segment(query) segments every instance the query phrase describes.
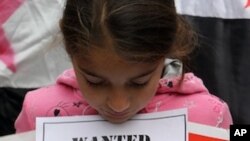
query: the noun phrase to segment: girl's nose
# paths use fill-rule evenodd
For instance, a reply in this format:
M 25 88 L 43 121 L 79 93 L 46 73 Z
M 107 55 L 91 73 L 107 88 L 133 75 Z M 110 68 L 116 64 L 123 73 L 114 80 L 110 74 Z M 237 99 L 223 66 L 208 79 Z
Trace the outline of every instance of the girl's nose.
M 130 105 L 129 99 L 128 96 L 125 95 L 120 93 L 118 95 L 117 93 L 110 96 L 112 97 L 109 97 L 108 102 L 109 103 L 107 103 L 109 107 L 110 108 L 115 112 L 122 112 L 128 109 Z

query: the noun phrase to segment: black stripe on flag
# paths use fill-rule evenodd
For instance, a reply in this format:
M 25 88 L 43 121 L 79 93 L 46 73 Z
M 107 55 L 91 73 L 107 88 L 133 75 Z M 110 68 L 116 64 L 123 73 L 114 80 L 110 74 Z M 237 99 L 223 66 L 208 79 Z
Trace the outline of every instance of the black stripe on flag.
M 183 15 L 192 25 L 197 32 L 199 37 L 199 48 L 194 52 L 192 63 L 193 71 L 197 76 L 201 77 L 207 87 L 211 93 L 218 96 L 227 102 L 231 111 L 233 118 L 234 123 L 245 124 L 250 124 L 250 114 L 249 110 L 250 104 L 250 40 L 250 19 L 233 19 L 211 18 Z

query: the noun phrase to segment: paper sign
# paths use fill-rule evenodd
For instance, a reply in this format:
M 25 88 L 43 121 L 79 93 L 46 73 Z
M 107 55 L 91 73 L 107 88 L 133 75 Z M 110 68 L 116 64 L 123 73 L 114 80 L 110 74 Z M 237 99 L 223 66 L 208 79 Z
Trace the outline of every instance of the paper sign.
M 114 124 L 110 123 L 103 119 L 99 116 L 79 116 L 63 117 L 37 118 L 36 129 L 36 141 L 168 141 L 187 141 L 187 109 L 181 109 L 179 110 L 168 111 L 146 114 L 139 114 L 134 117 L 126 122 L 121 124 Z

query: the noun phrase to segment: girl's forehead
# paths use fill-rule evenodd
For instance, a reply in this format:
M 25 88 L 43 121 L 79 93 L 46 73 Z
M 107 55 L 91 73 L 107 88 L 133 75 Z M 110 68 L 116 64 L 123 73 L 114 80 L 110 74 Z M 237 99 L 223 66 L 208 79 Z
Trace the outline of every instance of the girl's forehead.
M 163 61 L 155 63 L 135 62 L 129 62 L 113 54 L 107 54 L 102 53 L 98 54 L 93 54 L 83 60 L 78 60 L 74 63 L 74 67 L 86 73 L 91 71 L 91 74 L 95 74 L 95 76 L 97 76 L 110 80 L 117 80 L 116 82 L 118 82 L 118 80 L 125 80 L 129 79 L 149 71 L 153 71 L 160 67 Z
M 113 66 L 118 66 L 129 67 L 133 65 L 141 66 L 159 64 L 157 63 L 161 61 L 160 60 L 155 62 L 141 62 L 130 60 L 120 55 L 113 50 L 109 48 L 92 48 L 91 50 L 90 48 L 86 54 L 83 52 L 78 55 L 73 59 L 77 65 L 84 66 L 94 66 L 92 67 L 98 66 L 102 66 L 107 67 L 112 65 Z
M 79 49 L 75 58 L 75 60 L 79 63 L 86 62 L 92 64 L 117 64 L 115 63 L 132 65 L 145 64 L 156 64 L 162 60 L 162 58 L 164 59 L 164 57 L 152 57 L 153 53 L 151 52 L 143 53 L 139 53 L 136 51 L 130 51 L 124 48 L 121 49 L 120 47 L 114 46 L 116 44 L 112 44 L 109 42 L 110 43 L 97 44 L 93 44 L 88 47 L 84 49 Z M 151 59 L 149 58 L 155 58 L 153 59 L 149 60 Z
M 123 60 L 114 50 L 104 47 L 90 47 L 86 52 L 82 51 L 84 52 L 78 53 L 77 58 L 82 59 L 84 61 L 94 62 L 97 61 L 111 60 L 115 61 L 119 60 Z
M 122 77 L 124 81 L 128 79 L 126 78 L 131 78 L 145 72 L 145 71 L 154 70 L 164 62 L 162 59 L 162 61 L 151 63 L 153 62 L 145 62 L 129 61 L 119 56 L 116 52 L 108 50 L 100 49 L 95 49 L 97 50 L 92 50 L 87 53 L 89 54 L 82 57 L 78 57 L 73 61 L 74 67 L 75 67 L 86 72 L 91 72 L 95 74 L 104 78 L 112 79 L 113 80 L 117 78 L 117 79 L 121 80 Z

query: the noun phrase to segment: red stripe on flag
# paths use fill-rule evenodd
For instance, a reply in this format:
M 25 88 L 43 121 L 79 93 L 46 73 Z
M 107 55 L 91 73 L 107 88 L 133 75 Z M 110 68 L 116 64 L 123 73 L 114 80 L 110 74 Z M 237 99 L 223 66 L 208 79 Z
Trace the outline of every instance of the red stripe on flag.
M 245 5 L 245 9 L 246 8 L 250 7 L 250 0 L 247 0 L 247 4 Z
M 25 0 L 14 0 L 16 1 L 10 0 L 1 0 L 0 3 L 0 61 L 1 59 L 12 72 L 16 72 L 16 66 L 14 63 L 14 59 L 15 55 L 14 51 L 11 47 L 11 45 L 8 40 L 5 36 L 5 34 L 2 26 L 7 20 L 15 11 L 23 2 Z
M 2 60 L 7 67 L 9 69 L 13 72 L 16 72 L 16 67 L 14 63 L 14 57 L 15 55 L 13 49 L 12 49 L 10 44 L 6 38 L 5 38 L 3 29 L 1 27 L 0 29 L 0 60 Z
M 23 2 L 25 0 L 1 0 L 0 3 L 0 23 L 4 23 L 14 12 Z
M 200 135 L 193 133 L 189 133 L 189 141 L 229 141 L 227 140 L 221 139 L 213 137 L 206 136 Z

